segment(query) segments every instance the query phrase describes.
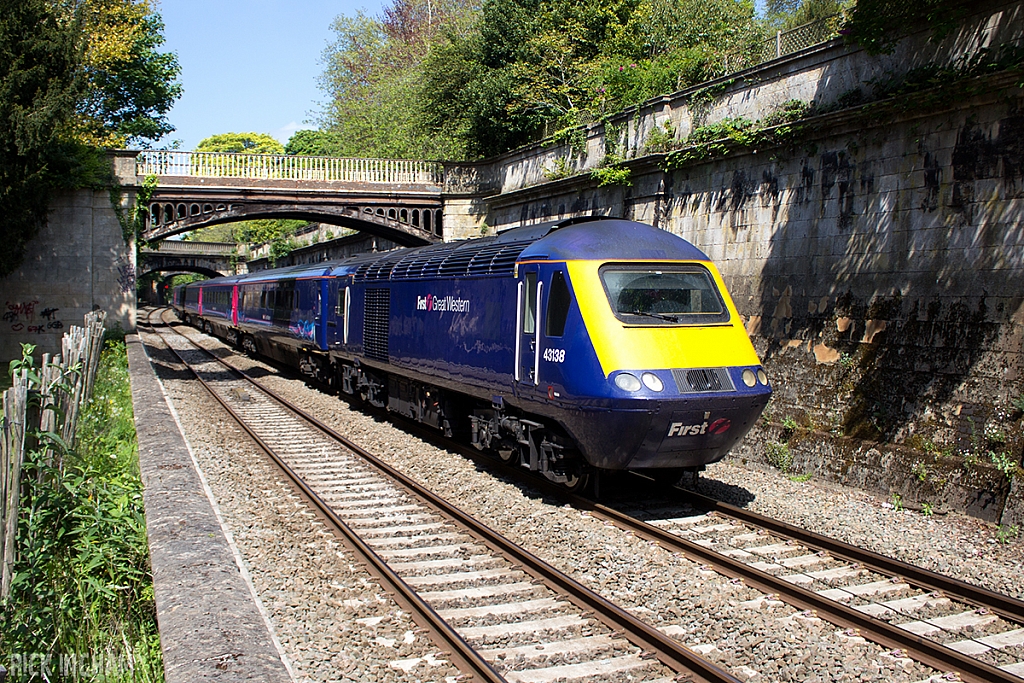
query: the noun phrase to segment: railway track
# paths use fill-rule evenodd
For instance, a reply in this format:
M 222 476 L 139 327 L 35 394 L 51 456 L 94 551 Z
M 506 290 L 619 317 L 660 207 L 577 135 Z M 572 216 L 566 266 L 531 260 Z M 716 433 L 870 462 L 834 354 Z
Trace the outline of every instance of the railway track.
M 756 602 L 767 606 L 784 602 L 803 610 L 800 619 L 823 619 L 846 629 L 851 638 L 865 638 L 888 648 L 891 659 L 914 659 L 954 678 L 934 677 L 926 680 L 1002 681 L 1017 683 L 1024 679 L 1024 602 L 803 530 L 681 489 L 661 501 L 647 501 L 643 506 L 612 506 L 565 493 L 564 489 L 533 478 L 462 445 L 455 445 L 411 422 L 408 427 L 447 447 L 484 462 L 491 469 L 499 470 L 621 527 L 699 562 L 712 570 L 763 592 Z M 696 515 L 689 506 L 703 510 Z
M 392 593 L 458 666 L 475 680 L 543 683 L 572 679 L 666 683 L 678 680 L 739 683 L 735 677 L 581 585 L 430 492 L 225 363 L 183 335 L 168 335 L 153 331 L 300 490 L 303 496 Z
M 672 495 L 635 505 L 635 497 L 619 505 L 600 503 L 531 477 L 463 446 L 459 449 L 465 456 L 486 461 L 490 467 L 522 480 L 601 519 L 701 563 L 704 567 L 761 591 L 764 596 L 752 602 L 751 607 L 766 607 L 782 602 L 803 610 L 802 619 L 823 619 L 847 630 L 849 637 L 865 638 L 890 649 L 890 657 L 912 659 L 956 678 L 933 677 L 922 682 L 957 680 L 975 683 L 1021 683 L 1024 679 L 1024 601 L 1007 596 L 706 497 L 692 490 L 674 487 Z
M 942 671 L 958 674 L 963 681 L 1020 683 L 1024 678 L 1024 605 L 1020 601 L 846 544 L 687 492 L 686 497 L 705 513 L 678 516 L 655 508 L 623 510 L 591 503 L 593 513 L 695 560 L 763 592 L 762 603 L 780 600 L 805 611 L 805 617 L 821 618 L 891 649 L 892 657 L 908 657 Z

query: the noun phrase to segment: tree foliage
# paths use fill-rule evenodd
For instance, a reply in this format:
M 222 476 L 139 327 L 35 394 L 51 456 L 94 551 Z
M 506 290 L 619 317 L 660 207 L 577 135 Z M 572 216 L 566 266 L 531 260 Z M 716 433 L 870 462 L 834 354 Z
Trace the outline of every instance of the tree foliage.
M 203 139 L 198 144 L 195 151 L 201 152 L 241 153 L 252 154 L 284 154 L 284 147 L 278 140 L 267 134 L 250 132 L 248 133 L 230 133 L 216 134 Z
M 110 175 L 99 147 L 126 145 L 154 139 L 171 130 L 164 116 L 181 90 L 174 81 L 178 72 L 175 57 L 155 51 L 162 42 L 160 21 L 146 0 L 0 0 L 0 215 L 5 248 L 0 253 L 0 277 L 10 273 L 21 263 L 26 246 L 44 223 L 54 189 L 99 185 Z
M 47 0 L 0 0 L 0 213 L 4 246 L 0 253 L 0 276 L 12 272 L 23 258 L 25 247 L 46 217 L 51 190 L 63 183 L 72 166 L 67 145 L 83 86 L 79 64 L 80 57 L 78 25 L 75 18 L 58 15 Z
M 78 138 L 87 144 L 104 147 L 123 147 L 157 139 L 174 130 L 165 118 L 167 113 L 182 91 L 181 85 L 176 82 L 180 69 L 175 55 L 157 51 L 163 43 L 163 24 L 159 15 L 154 12 L 149 0 L 82 0 L 81 11 L 85 46 L 83 67 L 86 83 L 85 96 L 79 106 Z
M 324 71 L 319 83 L 329 98 L 319 119 L 321 130 L 331 133 L 331 138 L 317 138 L 316 142 L 329 143 L 332 153 L 346 156 L 416 157 L 439 158 L 457 154 L 450 139 L 438 136 L 421 124 L 422 64 L 433 45 L 445 41 L 447 34 L 458 35 L 466 30 L 476 9 L 473 4 L 455 0 L 394 0 L 377 19 L 359 12 L 355 17 L 339 16 L 332 25 L 336 37 L 323 56 Z
M 890 51 L 896 39 L 909 29 L 925 26 L 933 30 L 933 39 L 940 39 L 951 32 L 966 16 L 973 4 L 962 0 L 916 0 L 908 2 L 897 2 L 893 0 L 858 0 L 845 27 L 847 38 L 863 47 L 870 53 L 881 53 Z
M 716 72 L 724 56 L 755 40 L 762 30 L 749 0 L 484 0 L 480 8 L 441 8 L 433 18 L 424 21 L 420 0 L 397 0 L 379 17 L 338 18 L 334 26 L 338 39 L 325 54 L 322 87 L 331 99 L 319 123 L 343 153 L 364 156 L 475 157 L 493 155 L 538 138 L 538 134 L 587 122 L 654 96 L 705 80 Z
M 815 21 L 830 17 L 849 9 L 855 4 L 853 0 L 766 0 L 765 9 L 766 19 L 771 27 L 780 30 L 788 30 Z

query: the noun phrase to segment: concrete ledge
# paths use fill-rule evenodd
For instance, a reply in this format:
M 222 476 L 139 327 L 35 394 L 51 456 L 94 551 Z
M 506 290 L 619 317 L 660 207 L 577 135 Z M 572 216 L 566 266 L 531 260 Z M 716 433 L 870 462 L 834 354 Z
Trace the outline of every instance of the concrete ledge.
M 290 682 L 290 677 L 237 563 L 212 505 L 139 338 L 130 334 L 126 339 L 129 360 L 151 564 L 166 683 L 190 683 L 196 680 Z

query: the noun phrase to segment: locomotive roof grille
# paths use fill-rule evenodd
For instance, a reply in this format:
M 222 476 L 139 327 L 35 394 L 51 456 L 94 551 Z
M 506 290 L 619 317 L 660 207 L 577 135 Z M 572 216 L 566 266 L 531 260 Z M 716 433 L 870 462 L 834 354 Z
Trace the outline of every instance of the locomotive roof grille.
M 517 241 L 499 241 L 492 238 L 464 242 L 435 245 L 410 251 L 394 252 L 394 255 L 385 255 L 376 260 L 360 265 L 355 274 L 355 281 L 405 280 L 440 277 L 444 278 L 495 275 L 511 275 L 519 255 L 536 240 L 531 238 Z

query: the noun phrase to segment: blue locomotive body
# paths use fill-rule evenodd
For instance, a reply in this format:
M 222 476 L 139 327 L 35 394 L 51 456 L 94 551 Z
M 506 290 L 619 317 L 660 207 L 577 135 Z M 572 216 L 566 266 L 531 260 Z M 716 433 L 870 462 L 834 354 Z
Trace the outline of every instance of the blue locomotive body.
M 494 237 L 356 257 L 342 261 L 212 280 L 187 286 L 182 300 L 188 302 L 193 288 L 215 298 L 218 308 L 199 307 L 201 325 L 216 319 L 214 331 L 250 350 L 293 365 L 344 392 L 450 432 L 464 430 L 473 444 L 571 486 L 578 485 L 592 468 L 677 473 L 719 460 L 750 428 L 771 395 L 770 386 L 717 270 L 704 254 L 684 240 L 649 226 L 622 220 L 602 219 L 543 224 L 505 231 Z M 235 302 L 224 312 L 219 305 L 224 299 Z

